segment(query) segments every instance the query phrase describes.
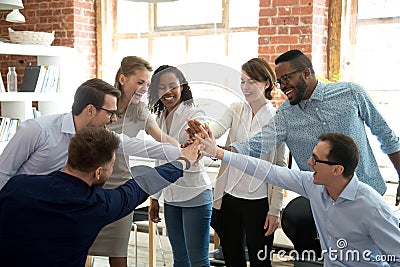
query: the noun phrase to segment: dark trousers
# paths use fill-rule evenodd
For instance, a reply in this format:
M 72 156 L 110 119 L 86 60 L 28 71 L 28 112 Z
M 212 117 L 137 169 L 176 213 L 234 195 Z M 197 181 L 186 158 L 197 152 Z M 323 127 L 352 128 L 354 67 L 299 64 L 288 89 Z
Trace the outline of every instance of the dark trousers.
M 224 195 L 221 207 L 217 214 L 218 233 L 220 237 L 225 263 L 227 267 L 246 267 L 245 248 L 247 244 L 250 266 L 252 267 L 259 267 L 271 266 L 270 253 L 273 243 L 273 235 L 266 237 L 264 227 L 265 220 L 269 209 L 267 198 L 252 200 L 237 198 L 228 194 Z

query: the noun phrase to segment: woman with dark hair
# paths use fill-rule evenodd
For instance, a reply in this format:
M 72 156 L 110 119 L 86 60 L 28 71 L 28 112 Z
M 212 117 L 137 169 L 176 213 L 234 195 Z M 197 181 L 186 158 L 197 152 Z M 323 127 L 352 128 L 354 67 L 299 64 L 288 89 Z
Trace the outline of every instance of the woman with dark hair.
M 209 244 L 209 232 L 210 228 L 212 197 L 210 180 L 204 168 L 204 163 L 200 160 L 198 166 L 193 166 L 184 172 L 185 179 L 181 179 L 175 184 L 162 191 L 164 201 L 164 213 L 166 226 L 173 253 L 174 267 L 186 267 L 209 266 L 208 252 Z M 185 131 L 187 119 L 200 119 L 206 115 L 202 110 L 194 107 L 193 99 L 189 84 L 181 71 L 175 67 L 164 65 L 156 70 L 152 77 L 148 95 L 150 110 L 157 115 L 156 121 L 162 130 L 182 143 L 186 142 L 187 136 Z M 159 209 L 160 194 L 154 195 L 151 201 L 150 216 L 154 222 L 160 222 Z
M 144 130 L 156 140 L 160 142 L 168 142 L 174 145 L 179 146 L 178 142 L 161 131 L 148 109 L 146 104 L 141 100 L 142 96 L 147 92 L 152 68 L 149 62 L 140 57 L 134 56 L 127 56 L 122 59 L 121 64 L 116 74 L 114 86 L 121 92 L 121 96 L 117 98 L 117 109 L 116 113 L 118 120 L 112 124 L 108 125 L 107 128 L 118 133 L 122 133 L 130 137 L 136 137 L 140 130 Z M 127 267 L 127 262 L 128 244 L 131 230 L 133 213 L 132 213 L 119 220 L 104 227 L 99 234 L 89 251 L 89 255 L 98 256 L 109 256 L 110 267 Z M 132 178 L 129 167 L 128 158 L 122 154 L 117 154 L 112 175 L 109 180 L 105 183 L 104 188 L 109 189 L 114 189 Z
M 247 244 L 250 266 L 271 266 L 271 262 L 269 257 L 272 247 L 275 231 L 279 224 L 283 195 L 283 190 L 279 187 L 264 183 L 226 164 L 221 164 L 214 190 L 214 201 L 213 206 L 215 210 L 217 224 L 226 266 L 246 266 L 245 248 Z M 246 102 L 233 103 L 229 109 L 225 112 L 221 119 L 210 124 L 214 137 L 218 138 L 229 130 L 226 145 L 236 141 L 245 141 L 260 131 L 261 127 L 273 118 L 275 110 L 271 102 L 272 97 L 271 92 L 274 86 L 275 76 L 273 71 L 265 60 L 258 58 L 252 58 L 241 66 L 241 89 Z M 285 145 L 281 145 L 261 158 L 282 166 L 286 166 Z M 258 257 L 259 251 L 263 251 L 263 257 Z M 265 247 L 269 253 L 265 256 Z

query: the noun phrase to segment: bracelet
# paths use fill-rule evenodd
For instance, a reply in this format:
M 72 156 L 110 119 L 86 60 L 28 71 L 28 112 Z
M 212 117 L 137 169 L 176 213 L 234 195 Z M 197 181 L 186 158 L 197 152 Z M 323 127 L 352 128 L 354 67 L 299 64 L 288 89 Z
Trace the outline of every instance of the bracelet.
M 186 165 L 185 169 L 183 170 L 188 170 L 191 166 L 191 165 L 190 161 L 186 158 L 182 156 L 179 157 L 175 160 L 181 160 L 185 161 Z

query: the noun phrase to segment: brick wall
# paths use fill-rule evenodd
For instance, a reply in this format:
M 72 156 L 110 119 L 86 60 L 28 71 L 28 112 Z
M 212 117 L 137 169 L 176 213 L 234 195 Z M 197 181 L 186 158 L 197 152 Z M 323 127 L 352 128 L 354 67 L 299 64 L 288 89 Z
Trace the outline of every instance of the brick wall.
M 327 68 L 327 53 L 326 49 L 327 41 L 328 17 L 329 0 L 260 0 L 259 25 L 259 57 L 263 58 L 273 65 L 275 59 L 281 54 L 289 50 L 298 49 L 310 57 L 316 71 L 319 75 L 324 76 Z M 286 97 L 280 91 L 273 90 L 274 103 L 277 107 Z
M 55 39 L 52 45 L 57 46 L 75 47 L 86 66 L 82 67 L 88 72 L 83 76 L 86 78 L 94 77 L 96 73 L 96 56 L 95 23 L 95 11 L 94 0 L 30 0 L 28 1 L 23 1 L 25 8 L 19 11 L 25 16 L 26 22 L 21 24 L 5 22 L 5 17 L 10 11 L 0 10 L 0 37 L 8 39 L 8 27 L 12 27 L 16 31 L 23 30 L 36 31 L 55 32 Z M 25 66 L 31 63 L 36 64 L 35 57 L 12 55 L 0 55 L 0 70 L 2 74 L 3 81 L 6 81 L 7 66 L 16 66 L 19 82 L 21 82 Z

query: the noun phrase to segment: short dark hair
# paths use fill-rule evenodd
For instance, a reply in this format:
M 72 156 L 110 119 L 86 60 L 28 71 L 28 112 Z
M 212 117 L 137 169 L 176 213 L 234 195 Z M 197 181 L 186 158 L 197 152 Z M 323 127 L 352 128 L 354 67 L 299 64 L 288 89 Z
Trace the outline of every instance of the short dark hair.
M 248 61 L 242 65 L 242 71 L 246 72 L 247 75 L 253 80 L 255 80 L 260 82 L 264 82 L 269 81 L 270 83 L 269 87 L 265 89 L 264 94 L 266 98 L 270 100 L 272 99 L 272 95 L 271 93 L 273 89 L 276 78 L 275 74 L 270 65 L 264 59 L 260 58 L 253 58 Z
M 277 65 L 283 62 L 289 62 L 292 67 L 297 70 L 308 68 L 310 68 L 312 74 L 316 73 L 314 72 L 312 63 L 308 57 L 303 53 L 299 50 L 291 50 L 284 53 L 277 58 L 275 60 L 275 65 Z
M 68 159 L 67 164 L 73 169 L 84 172 L 90 172 L 110 161 L 111 161 L 114 154 L 119 145 L 119 140 L 114 133 L 102 127 L 87 126 L 78 131 L 74 137 L 70 141 L 68 149 Z
M 118 98 L 122 93 L 113 86 L 106 82 L 98 78 L 94 78 L 84 82 L 84 83 L 79 86 L 75 93 L 74 97 L 74 101 L 72 107 L 72 115 L 79 115 L 87 105 L 91 104 L 95 106 L 103 106 L 104 100 L 106 94 L 111 94 Z
M 167 65 L 163 65 L 157 68 L 152 76 L 148 94 L 149 108 L 151 112 L 157 114 L 155 115 L 160 115 L 163 110 L 164 110 L 165 106 L 161 101 L 158 94 L 158 87 L 160 82 L 160 78 L 162 74 L 172 72 L 170 73 L 174 73 L 183 89 L 181 95 L 181 102 L 187 105 L 193 105 L 193 98 L 191 90 L 187 80 L 183 74 L 181 70 L 176 67 Z
M 339 133 L 324 133 L 319 136 L 318 141 L 327 141 L 331 145 L 331 149 L 328 154 L 328 160 L 339 163 L 344 167 L 343 176 L 346 177 L 352 177 L 358 164 L 359 160 L 359 152 L 356 144 L 352 138 L 346 135 Z

